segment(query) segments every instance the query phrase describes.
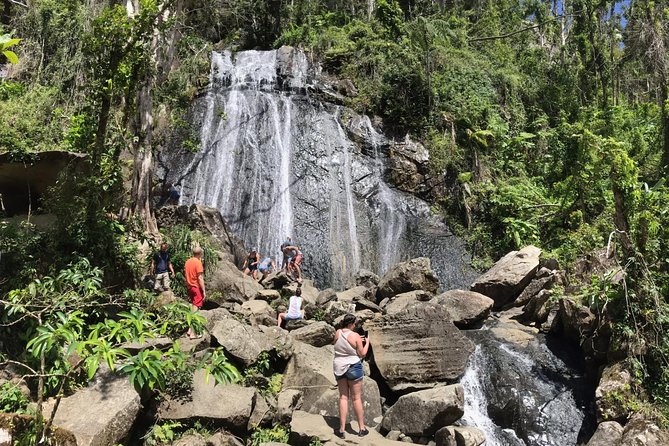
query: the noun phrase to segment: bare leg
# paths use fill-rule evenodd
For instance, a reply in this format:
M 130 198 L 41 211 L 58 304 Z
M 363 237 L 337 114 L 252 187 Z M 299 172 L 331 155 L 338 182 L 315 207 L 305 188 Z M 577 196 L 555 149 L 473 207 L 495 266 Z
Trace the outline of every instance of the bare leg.
M 279 313 L 277 320 L 277 326 L 281 327 L 281 326 L 286 315 L 286 313 Z
M 363 405 L 362 400 L 362 379 L 358 379 L 360 380 L 348 383 L 351 390 L 351 395 L 353 407 L 359 427 L 360 431 L 365 430 L 364 415 Z
M 244 275 L 242 276 L 245 276 L 251 271 L 247 268 L 245 268 L 242 274 Z
M 339 408 L 340 426 L 339 431 L 344 433 L 348 414 L 349 392 L 349 382 L 346 378 L 337 380 L 338 387 L 339 391 Z

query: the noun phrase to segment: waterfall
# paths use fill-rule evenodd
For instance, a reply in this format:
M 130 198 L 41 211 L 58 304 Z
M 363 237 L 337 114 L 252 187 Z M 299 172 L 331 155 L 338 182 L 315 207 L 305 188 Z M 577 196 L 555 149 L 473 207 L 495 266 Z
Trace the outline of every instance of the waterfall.
M 351 284 L 353 277 L 361 267 L 382 274 L 398 261 L 421 256 L 429 256 L 444 288 L 467 287 L 474 277 L 463 242 L 452 234 L 439 216 L 433 214 L 429 204 L 388 184 L 385 177 L 390 149 L 395 142 L 376 130 L 368 117 L 323 100 L 324 90 L 317 65 L 310 64 L 302 51 L 284 46 L 278 50 L 213 53 L 207 93 L 195 102 L 189 120 L 200 134 L 200 150 L 196 153 L 178 147 L 162 155 L 163 177 L 181 188 L 181 204 L 198 203 L 217 208 L 248 248 L 257 248 L 262 255 L 278 254 L 281 243 L 289 234 L 304 253 L 303 271 L 323 287 L 343 288 Z

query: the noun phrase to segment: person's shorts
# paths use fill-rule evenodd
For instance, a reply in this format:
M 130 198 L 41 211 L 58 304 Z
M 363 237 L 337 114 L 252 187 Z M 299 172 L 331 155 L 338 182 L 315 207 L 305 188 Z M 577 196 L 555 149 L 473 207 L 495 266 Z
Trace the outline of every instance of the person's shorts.
M 248 269 L 251 271 L 254 271 L 258 269 L 258 265 L 256 264 L 252 265 L 248 265 Z
M 292 315 L 287 313 L 284 319 L 287 320 L 298 320 L 302 319 L 302 315 L 300 314 L 296 315 Z
M 262 272 L 260 273 L 269 272 L 270 268 L 268 267 L 258 267 L 258 271 Z
M 340 376 L 335 375 L 336 380 L 338 381 L 342 379 L 346 379 L 350 381 L 358 381 L 364 377 L 364 371 L 362 361 L 359 361 L 349 367 L 345 374 Z
M 297 266 L 300 266 L 303 260 L 304 256 L 302 254 L 298 254 L 292 259 L 292 263 Z
M 198 287 L 189 287 L 188 290 L 188 295 L 190 299 L 192 304 L 198 308 L 200 308 L 203 306 L 204 298 L 201 289 Z

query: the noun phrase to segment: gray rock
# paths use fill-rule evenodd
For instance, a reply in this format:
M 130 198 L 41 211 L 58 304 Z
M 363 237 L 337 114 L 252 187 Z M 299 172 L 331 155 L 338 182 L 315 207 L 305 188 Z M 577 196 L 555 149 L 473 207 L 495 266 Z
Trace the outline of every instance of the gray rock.
M 275 326 L 269 327 L 264 326 L 254 327 L 242 323 L 233 318 L 226 318 L 216 322 L 211 332 L 212 338 L 232 356 L 247 367 L 255 363 L 260 355 L 264 352 L 268 353 L 274 351 L 281 357 L 286 358 L 290 357 L 292 348 L 292 341 L 287 332 Z
M 280 391 L 277 397 L 277 405 L 276 422 L 280 424 L 288 424 L 292 418 L 292 415 L 295 410 L 301 409 L 302 405 L 302 392 L 294 389 L 288 389 Z
M 173 446 L 208 446 L 207 442 L 203 436 L 198 433 L 186 435 L 180 438 L 171 445 Z
M 618 423 L 614 421 L 600 423 L 597 428 L 597 429 L 587 444 L 587 446 L 620 446 L 623 434 L 623 427 Z
M 669 432 L 661 429 L 653 423 L 645 419 L 642 414 L 635 414 L 628 422 L 625 426 L 620 446 L 665 446 L 669 444 Z
M 316 322 L 317 321 L 305 319 L 298 319 L 296 320 L 289 320 L 285 322 L 285 328 L 286 330 L 291 332 L 296 330 L 302 328 L 306 327 Z
M 335 291 L 331 288 L 326 288 L 328 289 L 323 290 L 318 294 L 317 298 L 316 303 L 318 306 L 322 306 L 333 300 L 337 299 L 337 295 Z
M 565 337 L 575 342 L 580 344 L 583 339 L 591 335 L 595 329 L 596 321 L 596 317 L 592 311 L 587 307 L 580 304 L 568 298 L 562 298 L 559 300 L 558 315 L 560 323 L 553 331 L 557 331 Z
M 263 300 L 267 302 L 271 302 L 277 299 L 278 299 L 282 298 L 278 290 L 272 289 L 259 290 L 255 297 L 256 300 Z
M 376 274 L 368 270 L 359 270 L 355 277 L 355 284 L 358 286 L 363 286 L 367 288 L 374 289 L 377 287 L 380 281 L 380 277 Z
M 225 302 L 233 302 L 242 303 L 248 300 L 254 299 L 257 294 L 264 288 L 249 276 L 243 276 L 241 271 L 232 263 L 226 260 L 222 260 L 218 265 L 217 269 L 212 272 L 207 278 L 207 290 L 210 296 L 215 291 L 220 292 L 220 297 L 212 301 L 217 304 L 221 304 Z
M 632 376 L 622 363 L 616 363 L 606 367 L 603 372 L 598 385 L 595 391 L 595 398 L 597 409 L 598 420 L 603 421 L 625 421 L 630 415 L 630 407 L 627 402 L 636 398 L 632 390 Z
M 289 361 L 286 368 L 282 385 L 282 390 L 297 390 L 302 392 L 303 400 L 303 410 L 308 411 L 319 398 L 325 392 L 330 388 L 336 388 L 336 383 L 333 372 L 332 366 L 334 355 L 334 351 L 331 346 L 319 348 L 300 342 L 295 341 L 293 348 L 293 356 Z
M 435 434 L 435 438 L 436 446 L 457 446 L 457 443 L 455 431 L 455 426 L 446 426 L 437 430 Z
M 528 246 L 518 251 L 512 251 L 499 260 L 490 270 L 481 276 L 471 285 L 470 289 L 492 298 L 495 302 L 495 307 L 501 307 L 515 299 L 532 279 L 539 266 L 539 257 L 542 251 L 538 248 L 533 246 Z
M 224 432 L 217 432 L 208 438 L 206 441 L 207 446 L 244 446 L 244 444 L 234 436 L 228 433 Z
M 555 279 L 552 275 L 542 277 L 538 277 L 532 280 L 525 288 L 514 302 L 514 306 L 524 306 L 535 296 L 542 290 L 551 288 L 553 284 Z
M 277 323 L 277 314 L 265 300 L 249 300 L 241 305 L 240 312 L 251 325 L 262 325 L 271 326 Z
M 324 320 L 330 324 L 336 327 L 336 320 L 341 317 L 349 313 L 355 313 L 355 303 L 351 302 L 341 302 L 336 300 L 330 302 L 325 306 L 324 313 Z
M 98 379 L 95 385 L 79 390 L 72 395 L 62 399 L 59 406 L 54 419 L 54 425 L 72 432 L 76 436 L 78 446 L 109 446 L 120 442 L 129 434 L 141 408 L 140 397 L 125 376 L 116 376 L 108 373 Z M 45 405 L 44 413 L 50 413 L 54 403 L 53 399 Z
M 233 317 L 231 313 L 227 310 L 221 307 L 208 310 L 201 310 L 197 313 L 207 319 L 207 329 L 212 330 L 216 322 Z
M 344 440 L 340 439 L 334 435 L 334 429 L 326 421 L 322 416 L 308 413 L 304 411 L 295 411 L 290 426 L 291 433 L 290 440 L 290 444 L 294 446 L 308 446 L 316 439 L 320 440 L 323 444 L 331 446 L 336 445 L 344 446 L 354 444 L 365 446 L 400 446 L 404 443 L 386 439 L 372 428 L 367 436 L 360 438 L 348 431 Z M 357 431 L 357 423 L 352 423 L 353 432 Z
M 487 318 L 494 304 L 493 300 L 477 292 L 461 290 L 451 290 L 434 297 L 431 302 L 442 305 L 448 312 L 453 323 L 460 328 L 467 328 Z
M 335 329 L 330 325 L 323 321 L 318 321 L 304 327 L 292 331 L 291 334 L 295 340 L 309 344 L 317 347 L 321 347 L 327 345 L 332 344 L 334 339 Z
M 425 302 L 431 300 L 434 296 L 432 294 L 422 290 L 417 290 L 399 294 L 390 298 L 385 305 L 381 305 L 382 309 L 388 314 L 392 314 L 403 311 L 410 306 L 418 302 Z
M 377 383 L 373 379 L 367 378 L 363 379 L 362 399 L 364 411 L 365 425 L 370 428 L 380 424 L 383 416 L 382 412 L 381 397 Z M 319 414 L 326 417 L 331 417 L 338 418 L 339 414 L 338 410 L 339 404 L 339 393 L 338 389 L 327 389 L 319 398 L 308 411 L 311 413 Z M 352 403 L 349 399 L 349 418 L 351 421 L 355 419 Z
M 349 303 L 353 302 L 354 303 L 361 299 L 367 299 L 368 297 L 372 297 L 373 290 L 370 291 L 370 289 L 364 286 L 357 286 L 350 289 L 340 292 L 336 293 L 337 301 Z
M 439 287 L 439 281 L 431 268 L 430 258 L 421 257 L 409 261 L 396 264 L 383 277 L 379 282 L 377 294 L 377 301 L 403 293 L 416 290 L 422 290 L 431 293 L 436 293 Z
M 272 423 L 274 416 L 273 410 L 262 395 L 256 393 L 254 401 L 255 401 L 247 426 L 247 430 L 250 431 L 258 427 L 270 425 Z
M 447 426 L 438 430 L 435 435 L 435 442 L 436 446 L 478 446 L 484 444 L 486 440 L 485 435 L 482 431 L 474 427 L 464 426 Z
M 474 350 L 474 344 L 462 334 L 448 319 L 449 315 L 441 306 L 428 303 L 416 303 L 403 311 L 378 317 L 365 323 L 365 327 L 369 330 L 371 343 L 374 354 L 374 361 L 385 381 L 393 391 L 402 391 L 432 387 L 440 383 L 455 382 L 464 372 L 469 356 Z
M 282 271 L 274 273 L 269 274 L 267 278 L 263 282 L 263 286 L 267 289 L 279 290 L 293 281 Z
M 369 310 L 373 311 L 374 312 L 380 313 L 383 311 L 381 307 L 368 299 L 362 298 L 355 302 L 356 310 L 356 311 Z
M 383 419 L 382 425 L 385 430 L 398 430 L 406 435 L 413 436 L 433 436 L 439 428 L 451 424 L 461 418 L 464 413 L 464 388 L 459 384 L 418 391 L 401 396 L 395 404 L 388 410 Z
M 197 370 L 194 375 L 192 393 L 190 399 L 174 399 L 168 398 L 159 405 L 159 416 L 164 419 L 180 420 L 203 419 L 213 421 L 236 432 L 242 432 L 246 431 L 256 399 L 256 393 L 254 389 L 240 386 L 235 384 L 215 385 L 215 381 L 212 376 L 207 380 L 205 370 Z
M 173 341 L 169 338 L 165 337 L 161 337 L 159 338 L 148 338 L 143 342 L 130 342 L 122 344 L 120 347 L 128 351 L 132 355 L 136 354 L 141 351 L 149 349 L 165 350 L 169 348 L 173 345 Z

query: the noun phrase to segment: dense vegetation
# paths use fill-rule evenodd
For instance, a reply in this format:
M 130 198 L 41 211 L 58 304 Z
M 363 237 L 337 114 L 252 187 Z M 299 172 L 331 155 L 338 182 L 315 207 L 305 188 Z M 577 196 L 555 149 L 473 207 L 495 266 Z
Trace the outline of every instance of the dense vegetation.
M 605 307 L 614 324 L 616 346 L 628 350 L 639 386 L 644 384 L 657 408 L 669 411 L 669 261 L 667 257 L 669 189 L 665 183 L 669 160 L 669 9 L 660 1 L 543 0 L 517 1 L 441 0 L 294 0 L 290 2 L 251 0 L 139 0 L 129 12 L 125 2 L 81 2 L 74 0 L 33 0 L 28 8 L 7 0 L 1 31 L 23 39 L 14 49 L 20 60 L 0 86 L 0 150 L 19 160 L 29 158 L 37 151 L 56 149 L 88 153 L 88 176 L 60 184 L 44 209 L 60 216 L 50 233 L 0 222 L 0 288 L 14 296 L 25 295 L 34 280 L 48 274 L 57 279 L 82 257 L 91 259 L 115 294 L 134 283 L 141 267 L 132 243 L 156 232 L 150 202 L 152 153 L 164 146 L 172 130 L 197 151 L 195 132 L 183 118 L 190 102 L 206 82 L 211 48 L 269 48 L 287 44 L 303 47 L 331 74 L 352 80 L 358 92 L 347 104 L 358 111 L 383 116 L 385 131 L 401 135 L 408 131 L 427 146 L 431 155 L 429 197 L 467 240 L 480 268 L 509 250 L 535 243 L 568 268 L 580 257 L 608 249 L 626 274 L 621 282 L 611 283 L 610 276 L 596 279 L 582 294 L 584 303 L 598 310 Z M 120 203 L 134 216 L 122 223 L 116 221 Z

